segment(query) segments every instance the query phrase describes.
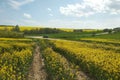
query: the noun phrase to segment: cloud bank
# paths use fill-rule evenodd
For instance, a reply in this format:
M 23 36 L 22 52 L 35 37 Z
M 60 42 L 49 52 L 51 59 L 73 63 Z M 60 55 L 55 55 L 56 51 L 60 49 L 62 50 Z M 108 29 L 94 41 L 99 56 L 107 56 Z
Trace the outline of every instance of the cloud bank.
M 80 17 L 85 16 L 85 17 L 99 13 L 104 13 L 115 14 L 117 14 L 115 15 L 120 14 L 120 0 L 83 0 L 83 2 L 74 4 L 68 4 L 67 6 L 63 7 L 64 6 L 60 7 L 60 10 L 61 14 L 68 16 L 73 16 Z

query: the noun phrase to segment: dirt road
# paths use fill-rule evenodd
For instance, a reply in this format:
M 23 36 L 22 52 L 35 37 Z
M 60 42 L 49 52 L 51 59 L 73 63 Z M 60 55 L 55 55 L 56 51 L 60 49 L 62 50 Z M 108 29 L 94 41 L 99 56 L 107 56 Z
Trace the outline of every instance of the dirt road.
M 40 54 L 40 50 L 39 46 L 36 46 L 36 47 L 33 59 L 32 65 L 30 71 L 28 75 L 28 80 L 46 80 L 47 75 L 44 69 L 44 65 L 43 60 Z
M 39 46 L 36 46 L 34 55 L 33 56 L 33 60 L 32 65 L 29 72 L 28 76 L 28 80 L 47 80 L 47 73 L 45 71 L 44 62 L 40 53 L 40 49 Z M 85 73 L 80 70 L 77 70 L 77 74 L 78 72 L 76 80 L 93 80 L 89 78 Z M 68 62 L 69 64 L 69 61 Z M 73 68 L 73 70 L 74 70 L 74 69 Z M 76 69 L 75 70 L 76 72 Z

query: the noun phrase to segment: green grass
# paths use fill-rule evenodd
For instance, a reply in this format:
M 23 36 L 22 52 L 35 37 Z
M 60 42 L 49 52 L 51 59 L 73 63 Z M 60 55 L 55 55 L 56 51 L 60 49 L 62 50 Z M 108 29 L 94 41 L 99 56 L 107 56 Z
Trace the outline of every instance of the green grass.
M 52 38 L 58 38 L 62 39 L 75 40 L 80 40 L 82 38 L 89 38 L 102 39 L 111 39 L 120 40 L 120 32 L 118 32 L 110 34 L 106 34 L 100 35 L 92 36 L 92 32 L 86 32 L 78 33 L 73 32 L 69 33 L 65 33 L 51 34 L 45 34 Z M 99 33 L 98 31 L 97 33 Z
M 101 35 L 93 37 L 94 38 L 107 39 L 115 39 L 120 40 L 120 32 L 115 32 L 117 33 L 107 34 Z
M 92 33 L 94 32 L 83 32 L 79 33 L 75 32 L 61 32 L 63 33 L 49 34 L 37 34 L 39 35 L 33 34 L 29 36 L 48 36 L 50 38 L 62 39 L 71 40 L 79 41 L 81 39 L 88 38 L 101 39 L 111 39 L 120 40 L 120 32 L 109 34 L 105 34 L 93 36 Z M 99 32 L 101 31 L 97 32 L 95 33 L 101 33 Z
M 81 38 L 92 37 L 92 33 L 94 32 L 60 32 L 62 33 L 49 34 L 37 34 L 39 35 L 33 34 L 29 36 L 48 36 L 50 38 L 65 39 L 70 40 L 79 40 Z M 95 32 L 98 33 L 100 32 Z

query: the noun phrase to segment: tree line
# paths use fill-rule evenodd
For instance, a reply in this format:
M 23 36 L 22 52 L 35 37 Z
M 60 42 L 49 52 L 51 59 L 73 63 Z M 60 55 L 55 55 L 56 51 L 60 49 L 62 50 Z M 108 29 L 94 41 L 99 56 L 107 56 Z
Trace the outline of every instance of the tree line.
M 25 35 L 26 34 L 49 34 L 56 33 L 65 32 L 59 29 L 53 28 L 37 28 L 35 29 L 29 30 L 25 30 L 23 31 Z
M 55 33 L 66 32 L 64 31 L 59 29 L 53 28 L 39 28 L 28 30 L 21 31 L 19 25 L 15 25 L 17 26 L 13 26 L 12 29 L 8 30 L 7 26 L 6 28 L 6 25 L 4 29 L 0 31 L 0 37 L 14 37 L 12 38 L 19 37 L 24 37 L 24 35 L 28 35 L 37 34 L 50 34 Z

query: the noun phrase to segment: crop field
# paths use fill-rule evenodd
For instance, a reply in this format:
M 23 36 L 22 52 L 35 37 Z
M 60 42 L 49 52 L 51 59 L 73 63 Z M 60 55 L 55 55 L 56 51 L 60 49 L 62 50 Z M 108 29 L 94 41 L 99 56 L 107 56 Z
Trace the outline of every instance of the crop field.
M 120 0 L 0 0 L 0 80 L 120 80 Z
M 109 37 L 109 34 L 101 35 L 99 35 L 103 37 L 84 37 L 78 38 L 80 39 L 76 41 L 76 39 L 71 37 L 72 38 L 69 37 L 66 41 L 65 39 L 67 38 L 57 39 L 45 38 L 40 39 L 24 38 L 0 38 L 0 80 L 119 80 L 120 78 L 120 40 L 116 39 L 115 35 L 119 35 L 116 32 L 111 38 L 104 37 L 104 36 L 108 35 L 108 37 Z M 92 32 L 84 32 L 79 34 L 84 35 L 88 35 Z M 71 34 L 63 33 L 65 34 L 69 36 Z M 71 36 L 72 36 L 78 33 L 73 33 Z M 68 32 L 71 33 L 73 32 Z M 49 34 L 52 35 L 54 34 Z
M 26 39 L 19 39 L 5 38 L 1 38 L 0 41 L 0 80 L 23 80 L 25 79 L 28 72 L 28 69 L 32 61 L 33 53 L 33 46 L 34 46 L 32 42 L 30 41 L 32 40 Z
M 120 40 L 110 39 L 106 39 L 94 38 L 81 38 L 80 41 L 89 42 L 95 42 L 100 43 L 109 44 L 120 45 Z
M 0 0 L 0 80 L 120 80 L 120 0 Z
M 57 40 L 59 41 L 52 41 L 53 45 L 54 43 L 53 49 L 57 52 L 66 57 L 68 60 L 77 65 L 85 72 L 89 74 L 89 76 L 91 76 L 95 78 L 93 79 L 100 80 L 119 80 L 120 78 L 120 67 L 119 69 L 120 65 L 120 45 L 118 46 L 113 45 L 115 44 L 111 44 L 111 43 L 106 45 L 102 43 L 96 43 L 92 44 L 94 43 L 79 42 L 63 41 Z
M 20 26 L 20 31 L 28 30 L 32 30 L 38 28 L 36 29 L 44 28 L 46 27 L 40 26 Z M 4 29 L 11 30 L 12 30 L 14 26 L 0 26 L 0 30 L 6 30 Z M 61 28 L 59 29 L 67 32 L 73 32 L 73 29 Z M 86 30 L 84 31 L 90 32 L 92 30 Z
M 69 63 L 73 64 L 78 67 L 85 73 L 93 80 L 119 80 L 120 78 L 120 53 L 120 48 L 119 41 L 117 45 L 113 43 L 110 43 L 113 41 L 109 40 L 110 41 L 102 40 L 97 40 L 102 43 L 93 42 L 95 43 L 85 42 L 80 42 L 64 40 L 53 40 L 47 41 L 49 40 L 44 40 L 42 44 L 43 55 L 45 59 L 45 63 L 47 68 L 47 71 L 50 72 L 51 76 L 55 78 L 53 79 L 56 80 L 60 78 L 60 80 L 70 80 L 68 79 L 77 80 L 81 80 L 78 78 L 74 76 L 78 76 L 77 71 L 75 73 L 69 72 L 69 73 L 74 74 L 73 77 L 69 76 L 67 69 L 63 67 L 67 65 L 66 60 L 62 60 L 61 62 L 62 57 L 66 58 Z M 67 74 L 68 77 L 66 79 L 65 75 Z M 60 73 L 59 70 L 63 70 Z M 60 76 L 61 74 L 62 76 L 62 77 Z M 107 42 L 107 46 L 106 44 Z M 62 65 L 62 69 L 61 68 Z M 86 78 L 85 80 L 87 80 Z M 48 47 L 50 48 L 47 48 Z M 75 70 L 75 67 L 74 68 Z
M 35 29 L 39 27 L 34 26 L 36 27 L 26 26 L 20 26 L 20 31 L 29 30 Z M 0 26 L 0 30 L 6 30 L 4 29 L 11 30 L 12 30 L 14 26 L 6 26 L 6 27 L 4 26 Z

